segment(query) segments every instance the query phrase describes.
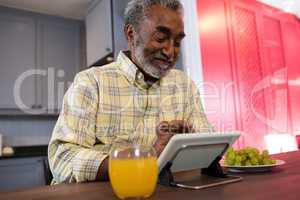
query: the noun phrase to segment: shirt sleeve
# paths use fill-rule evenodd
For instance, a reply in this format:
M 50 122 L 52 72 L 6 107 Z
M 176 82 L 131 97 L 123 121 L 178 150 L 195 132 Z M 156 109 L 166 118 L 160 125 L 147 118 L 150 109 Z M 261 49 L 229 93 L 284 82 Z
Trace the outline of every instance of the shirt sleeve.
M 54 183 L 61 183 L 82 182 L 95 180 L 99 167 L 103 160 L 107 157 L 107 153 L 101 150 L 101 148 L 95 148 L 96 140 L 96 118 L 98 107 L 98 89 L 96 81 L 89 75 L 85 72 L 81 72 L 75 77 L 74 81 L 64 96 L 62 110 L 59 117 L 52 134 L 52 137 L 49 144 L 48 153 L 50 168 L 53 174 Z
M 185 112 L 185 119 L 191 124 L 192 124 L 196 132 L 213 132 L 214 130 L 210 123 L 209 122 L 204 112 L 204 110 L 201 102 L 201 98 L 198 90 L 196 86 L 192 80 L 190 80 L 188 86 L 187 95 L 187 102 Z

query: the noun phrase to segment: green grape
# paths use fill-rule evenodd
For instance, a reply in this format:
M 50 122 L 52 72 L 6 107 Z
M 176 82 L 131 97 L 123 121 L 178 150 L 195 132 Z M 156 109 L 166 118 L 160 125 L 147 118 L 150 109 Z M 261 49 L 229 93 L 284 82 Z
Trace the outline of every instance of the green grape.
M 254 148 L 253 147 L 253 151 L 256 156 L 258 156 L 260 153 L 258 149 Z
M 245 166 L 245 162 L 243 160 L 241 163 L 241 166 Z
M 259 155 L 258 158 L 259 165 L 263 165 L 263 161 L 264 157 L 261 155 Z
M 246 149 L 241 149 L 240 152 L 243 156 L 244 155 L 247 153 Z
M 272 164 L 271 160 L 267 158 L 264 158 L 263 160 L 263 164 L 266 165 Z
M 253 157 L 253 159 L 252 157 L 250 161 L 252 165 L 259 165 L 259 162 L 257 158 L 255 157 Z
M 231 166 L 235 164 L 235 160 L 233 159 L 234 160 L 225 159 L 225 164 L 229 166 Z
M 242 153 L 241 158 L 242 162 L 246 161 L 247 159 L 247 155 L 243 154 Z
M 251 166 L 252 165 L 250 161 L 251 160 L 247 160 L 245 163 L 245 166 Z
M 276 164 L 276 160 L 272 160 L 271 158 L 271 164 Z
M 229 147 L 225 155 L 225 164 L 229 165 L 230 166 L 234 165 L 235 163 L 235 159 L 236 155 L 234 150 L 231 146 L 230 149 Z
M 231 147 L 230 146 L 227 150 L 227 152 L 235 152 L 235 150 Z
M 248 146 L 239 150 L 234 150 L 232 147 L 228 148 L 228 149 L 225 155 L 225 163 L 230 166 L 234 165 L 239 166 L 249 166 L 262 165 L 266 165 L 275 164 L 277 160 L 273 160 L 270 158 L 268 150 L 264 150 L 260 153 L 258 149 L 251 147 Z
M 229 152 L 226 157 L 226 158 L 230 160 L 234 160 L 236 156 L 234 152 Z
M 247 154 L 248 154 L 252 151 L 251 148 L 252 147 L 245 147 L 244 149 Z
M 242 166 L 241 162 L 238 162 L 236 160 L 234 165 L 237 166 Z
M 268 150 L 264 150 L 262 153 L 262 155 L 264 158 L 268 158 L 269 157 L 269 153 Z
M 233 148 L 231 147 L 227 149 L 225 156 L 227 157 L 231 154 L 235 154 L 235 152 Z
M 255 155 L 252 151 L 248 153 L 248 156 L 250 159 L 255 158 Z
M 235 161 L 236 162 L 241 163 L 242 161 L 242 157 L 240 156 L 236 156 Z

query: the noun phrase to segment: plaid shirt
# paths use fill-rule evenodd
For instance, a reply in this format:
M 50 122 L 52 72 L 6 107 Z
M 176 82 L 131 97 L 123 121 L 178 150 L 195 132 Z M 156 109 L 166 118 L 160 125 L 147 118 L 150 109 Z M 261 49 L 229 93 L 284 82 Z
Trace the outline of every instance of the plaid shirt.
M 64 96 L 62 110 L 55 126 L 49 146 L 48 152 L 50 167 L 54 178 L 52 184 L 66 182 L 64 183 L 90 181 L 95 180 L 100 164 L 108 155 L 112 143 L 122 140 L 149 145 L 153 145 L 156 140 L 156 126 L 162 121 L 181 120 L 185 120 L 193 124 L 195 129 L 200 132 L 212 130 L 203 112 L 198 92 L 193 82 L 184 75 L 181 71 L 173 69 L 168 72 L 169 73 L 151 86 L 145 83 L 143 75 L 138 69 L 122 51 L 118 57 L 117 61 L 101 67 L 96 67 L 88 69 L 77 74 L 72 84 Z

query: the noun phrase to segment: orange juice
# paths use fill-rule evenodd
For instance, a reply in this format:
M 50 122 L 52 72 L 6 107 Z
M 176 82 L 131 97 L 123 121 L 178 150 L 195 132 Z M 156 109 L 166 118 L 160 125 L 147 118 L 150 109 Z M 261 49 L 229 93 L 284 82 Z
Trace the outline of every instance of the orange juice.
M 158 171 L 157 160 L 155 157 L 151 157 L 147 158 L 134 158 L 130 159 L 126 158 L 122 159 L 109 159 L 109 174 L 112 187 L 118 197 L 122 199 L 130 197 L 149 197 L 153 192 L 155 188 L 157 180 L 158 175 Z

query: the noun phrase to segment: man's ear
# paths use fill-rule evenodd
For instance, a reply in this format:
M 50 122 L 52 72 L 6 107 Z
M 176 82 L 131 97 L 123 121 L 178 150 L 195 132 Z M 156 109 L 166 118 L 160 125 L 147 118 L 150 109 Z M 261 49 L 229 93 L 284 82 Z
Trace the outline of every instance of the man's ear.
M 132 45 L 134 40 L 134 33 L 135 31 L 133 25 L 129 24 L 128 24 L 124 26 L 124 32 L 126 39 L 127 40 L 129 45 Z

